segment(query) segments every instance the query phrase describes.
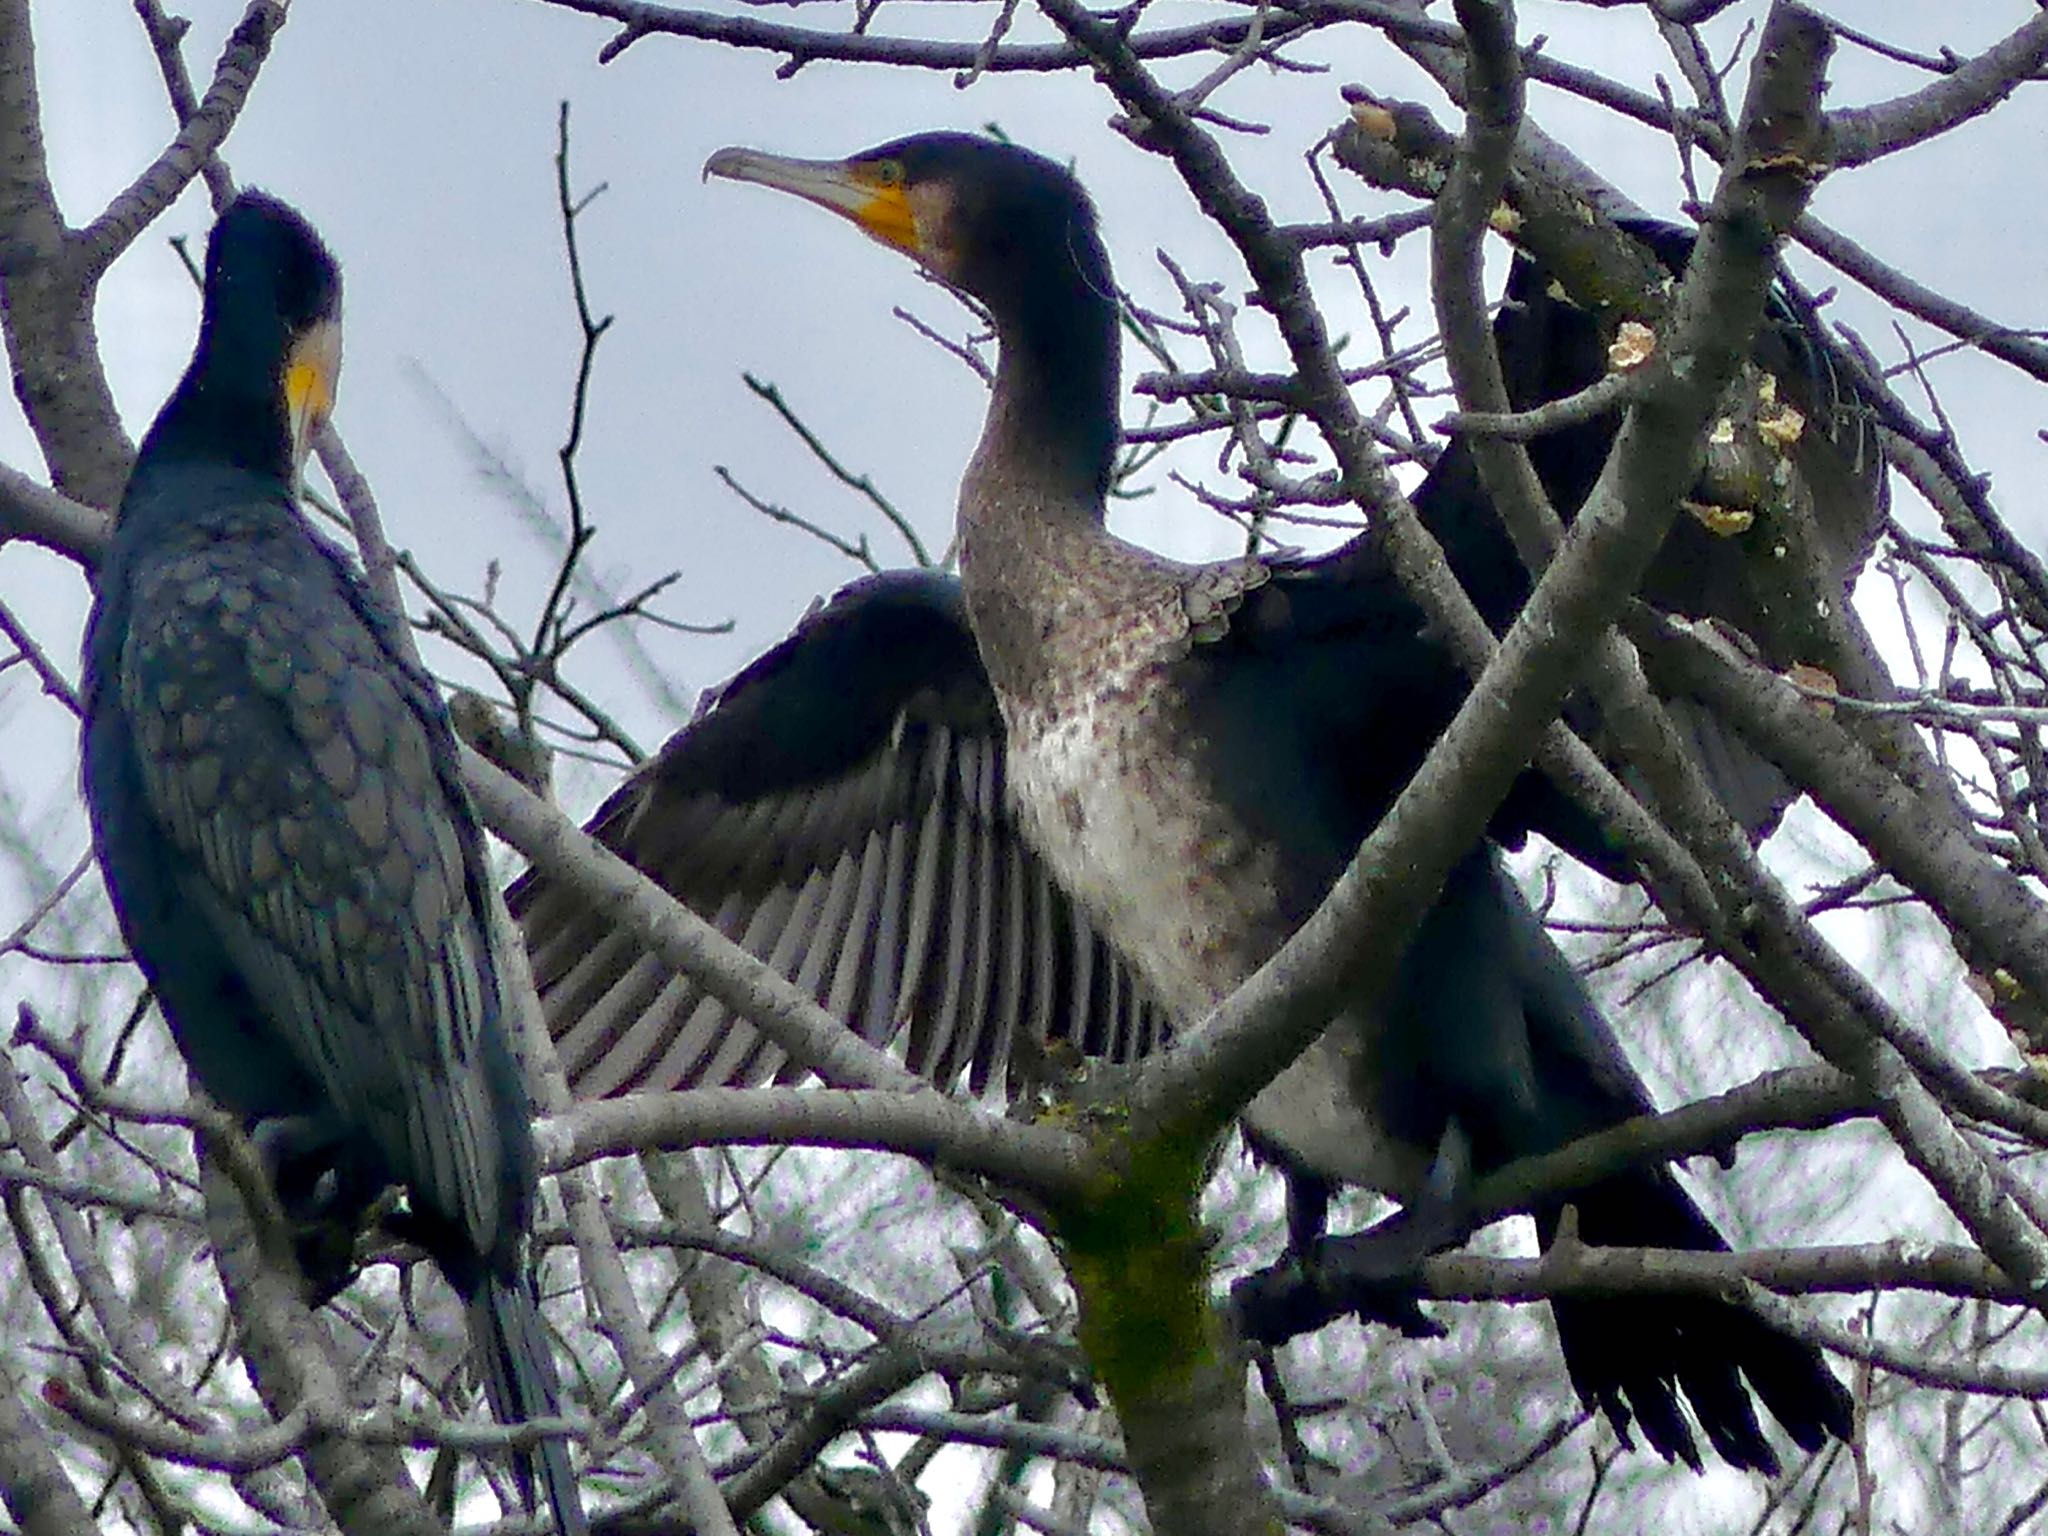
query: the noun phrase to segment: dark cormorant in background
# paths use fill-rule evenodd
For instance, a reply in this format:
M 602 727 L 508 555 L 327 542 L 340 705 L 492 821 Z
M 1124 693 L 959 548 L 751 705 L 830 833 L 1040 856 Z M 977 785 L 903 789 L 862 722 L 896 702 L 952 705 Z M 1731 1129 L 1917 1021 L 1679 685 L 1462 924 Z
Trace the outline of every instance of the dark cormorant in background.
M 930 572 L 857 582 L 731 683 L 599 812 L 592 831 L 876 1040 L 908 1024 L 910 1064 L 940 1081 L 1013 1082 L 1048 1036 L 1128 1060 L 1171 1018 L 1196 1019 L 1276 948 L 1315 905 L 1451 716 L 1467 684 L 1366 534 L 1330 557 L 1189 568 L 1119 543 L 1102 529 L 1103 496 L 1116 439 L 1117 335 L 1110 273 L 1084 192 L 1040 156 L 977 138 L 930 134 L 827 165 L 726 150 L 706 169 L 791 190 L 839 212 L 989 306 L 1002 354 L 987 430 L 961 493 L 964 585 Z M 1247 1115 L 1255 1140 L 1294 1167 L 1412 1197 L 1448 1125 L 1463 1129 L 1481 1172 L 1651 1108 L 1618 1043 L 1488 847 L 1456 869 L 1381 1008 L 1377 1055 L 1342 1025 Z M 1699 1463 L 1675 1388 L 1682 1386 L 1712 1444 L 1735 1465 L 1775 1468 L 1741 1374 L 1804 1447 L 1849 1431 L 1848 1398 L 1816 1354 L 1734 1306 L 1658 1297 L 1556 1306 L 1573 1381 L 1625 1431 L 1632 1414 L 1656 1450 Z M 798 1075 L 757 1032 L 600 920 L 571 892 L 530 877 L 513 891 L 565 1065 L 581 1094 Z M 1417 500 L 1491 620 L 1510 619 L 1528 582 L 1455 447 Z M 1571 1195 L 1589 1242 L 1719 1249 L 1721 1239 L 1666 1172 L 1633 1172 Z M 1510 847 L 1533 829 L 1613 874 L 1615 856 L 1579 810 L 1532 772 L 1520 779 L 1489 830 Z M 1580 387 L 1605 370 L 1597 344 L 1588 361 L 1524 353 L 1520 392 L 1534 399 Z M 1517 271 L 1536 309 L 1546 284 Z M 1537 1214 L 1547 1241 L 1563 1201 Z
M 246 192 L 218 220 L 208 249 L 202 329 L 191 366 L 144 440 L 99 577 L 85 653 L 84 785 L 99 856 L 123 931 L 194 1073 L 212 1097 L 262 1130 L 267 1149 L 291 1149 L 279 1182 L 288 1204 L 353 1215 L 386 1184 L 409 1190 L 408 1226 L 465 1302 L 492 1410 L 507 1423 L 556 1413 L 556 1376 L 524 1249 L 537 1187 L 530 1109 L 508 1041 L 489 929 L 484 839 L 459 781 L 455 743 L 433 684 L 404 658 L 396 626 L 334 549 L 310 531 L 293 499 L 310 432 L 328 412 L 340 359 L 340 271 L 312 228 L 284 203 Z M 561 1533 L 587 1529 L 565 1446 L 555 1439 L 516 1462 L 529 1505 L 537 1469 Z

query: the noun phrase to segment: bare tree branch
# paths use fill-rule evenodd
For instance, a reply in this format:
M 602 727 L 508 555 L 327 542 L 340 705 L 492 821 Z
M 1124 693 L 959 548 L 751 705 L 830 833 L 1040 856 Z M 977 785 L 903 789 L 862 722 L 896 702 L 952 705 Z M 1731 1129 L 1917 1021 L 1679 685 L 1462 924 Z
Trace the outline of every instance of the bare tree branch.
M 242 20 L 230 34 L 205 97 L 188 113 L 180 111 L 180 129 L 169 145 L 92 223 L 73 237 L 81 275 L 88 288 L 174 202 L 193 178 L 209 165 L 236 122 L 288 11 L 282 0 L 251 0 Z M 144 5 L 144 20 L 155 43 L 165 32 L 161 12 L 152 4 Z M 174 109 L 179 94 L 173 87 Z
M 540 1122 L 536 1129 L 546 1166 L 560 1170 L 596 1158 L 647 1151 L 721 1145 L 805 1145 L 858 1148 L 899 1153 L 967 1175 L 986 1178 L 1024 1197 L 1055 1201 L 1082 1197 L 1085 1171 L 1075 1139 L 1062 1132 L 992 1117 L 923 1086 L 917 1090 L 776 1088 L 687 1090 L 582 1103 Z
M 120 496 L 132 455 L 100 363 L 92 313 L 94 284 L 57 206 L 42 138 L 41 111 L 27 0 L 0 2 L 0 128 L 0 298 L 0 333 L 4 333 L 16 395 L 41 448 L 57 489 L 88 505 L 109 510 Z
M 86 1536 L 100 1529 L 78 1494 L 43 1426 L 25 1403 L 11 1361 L 0 1356 L 0 1500 L 4 1502 L 24 1536 Z

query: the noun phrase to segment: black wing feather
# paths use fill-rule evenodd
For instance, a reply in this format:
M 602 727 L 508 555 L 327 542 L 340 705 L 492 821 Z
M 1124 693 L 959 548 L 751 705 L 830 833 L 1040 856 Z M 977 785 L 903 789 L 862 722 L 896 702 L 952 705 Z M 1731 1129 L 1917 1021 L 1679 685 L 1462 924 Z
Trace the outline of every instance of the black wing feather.
M 872 1043 L 898 1045 L 912 1069 L 940 1083 L 1011 1094 L 1049 1039 L 1125 1059 L 1166 1037 L 1165 1013 L 1026 847 L 1005 799 L 1001 720 L 951 576 L 899 571 L 856 583 L 804 619 L 793 634 L 734 679 L 595 815 L 590 832 L 800 986 Z M 729 1010 L 598 919 L 571 891 L 530 873 L 509 894 L 529 946 L 546 1013 L 573 1086 L 582 1095 L 799 1079 L 805 1071 Z

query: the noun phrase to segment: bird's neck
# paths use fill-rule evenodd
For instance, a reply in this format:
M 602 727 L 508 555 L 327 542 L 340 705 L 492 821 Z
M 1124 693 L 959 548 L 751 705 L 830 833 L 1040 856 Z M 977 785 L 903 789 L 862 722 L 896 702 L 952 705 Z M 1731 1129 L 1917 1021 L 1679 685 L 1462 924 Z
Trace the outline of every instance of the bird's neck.
M 1120 353 L 1116 314 L 1107 273 L 1093 274 L 1076 269 L 1063 274 L 1063 282 L 1034 287 L 1013 311 L 997 314 L 998 367 L 979 459 L 1009 476 L 1026 480 L 1045 497 L 1100 522 L 1119 436 L 1116 396 L 1120 381 Z
M 278 367 L 237 366 L 237 360 L 223 355 L 237 344 L 237 338 L 214 337 L 201 346 L 186 374 L 146 434 L 138 456 L 141 465 L 199 460 L 236 467 L 287 485 L 292 478 L 289 426 L 283 409 Z
M 1009 704 L 1032 709 L 1097 687 L 1103 647 L 1117 648 L 1113 637 L 1162 597 L 1159 560 L 1116 539 L 1104 525 L 1104 498 L 1118 437 L 1116 395 L 1120 379 L 1117 320 L 1106 273 L 1042 317 L 998 313 L 999 367 L 984 433 L 961 487 L 959 557 L 970 622 L 995 691 Z

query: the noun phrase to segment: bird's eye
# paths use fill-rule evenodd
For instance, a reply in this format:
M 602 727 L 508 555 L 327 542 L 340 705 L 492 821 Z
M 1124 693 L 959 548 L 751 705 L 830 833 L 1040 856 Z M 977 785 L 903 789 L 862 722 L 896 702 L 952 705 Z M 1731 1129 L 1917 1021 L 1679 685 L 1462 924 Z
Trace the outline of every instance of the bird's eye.
M 899 162 L 892 160 L 883 160 L 875 163 L 872 169 L 874 179 L 878 185 L 884 188 L 895 188 L 903 183 L 903 169 Z

